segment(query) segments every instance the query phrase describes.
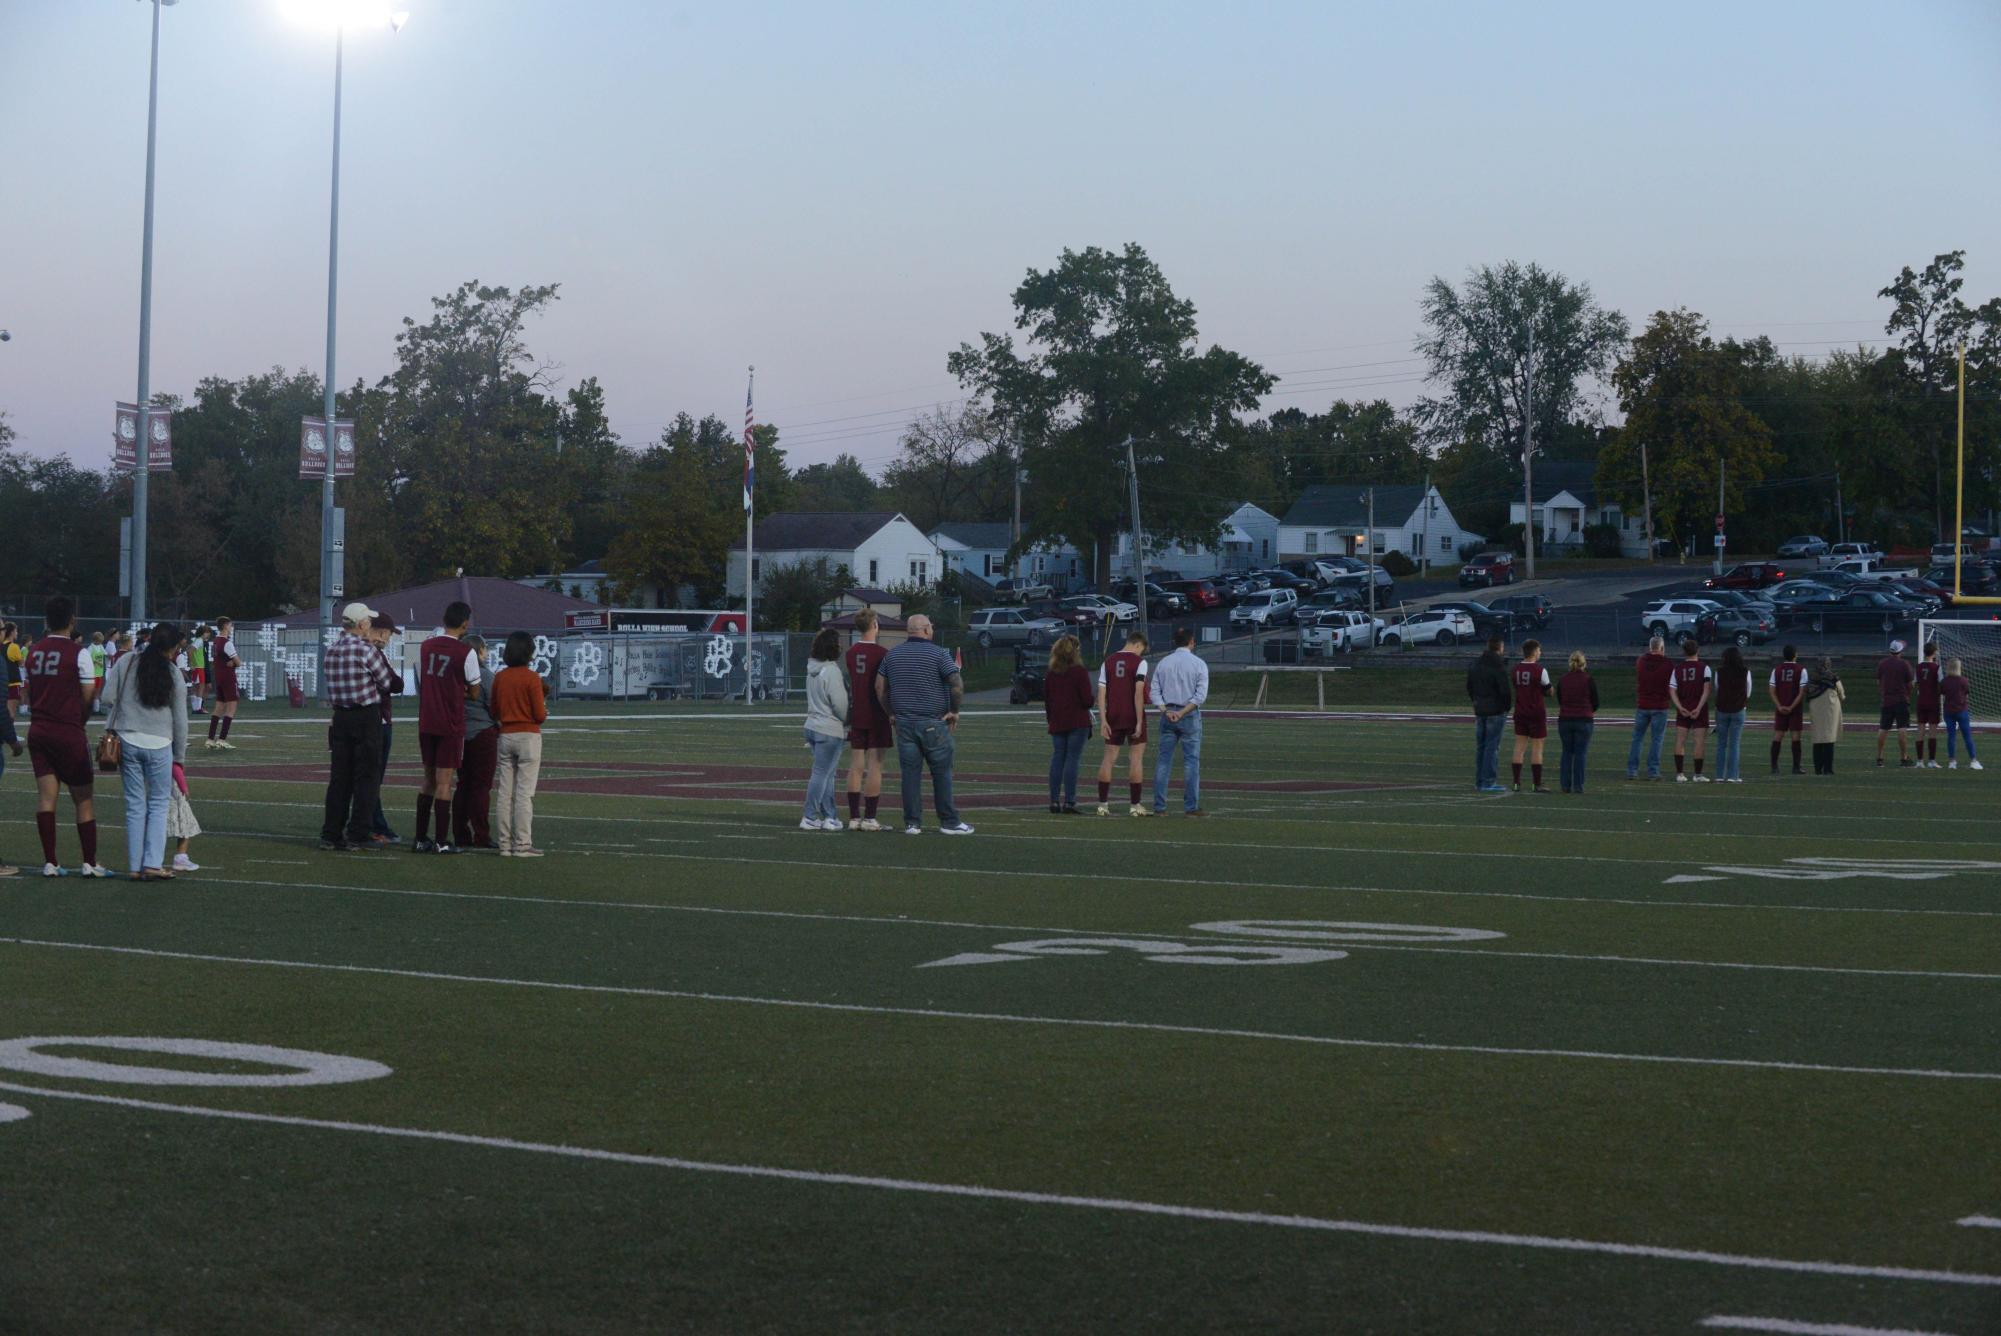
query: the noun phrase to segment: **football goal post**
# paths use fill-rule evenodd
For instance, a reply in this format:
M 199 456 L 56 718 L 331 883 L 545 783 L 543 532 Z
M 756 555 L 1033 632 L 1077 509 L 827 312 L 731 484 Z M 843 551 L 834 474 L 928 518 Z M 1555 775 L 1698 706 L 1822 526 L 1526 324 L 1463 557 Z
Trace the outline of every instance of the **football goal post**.
M 1919 650 L 1921 659 L 1925 647 L 1936 644 L 1942 673 L 1953 660 L 1959 660 L 1969 683 L 1969 705 L 1975 729 L 1992 728 L 2001 723 L 2001 620 L 1966 620 L 1926 619 L 1919 622 Z

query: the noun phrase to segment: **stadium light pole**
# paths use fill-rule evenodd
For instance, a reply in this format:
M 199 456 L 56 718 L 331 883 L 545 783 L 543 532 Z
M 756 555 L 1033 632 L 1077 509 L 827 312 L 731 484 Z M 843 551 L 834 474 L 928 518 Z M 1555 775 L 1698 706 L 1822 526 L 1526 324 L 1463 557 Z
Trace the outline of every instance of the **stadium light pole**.
M 136 404 L 139 417 L 133 478 L 133 512 L 131 528 L 130 587 L 130 619 L 137 624 L 147 620 L 147 535 L 150 417 L 150 332 L 156 157 L 157 101 L 161 9 L 177 0 L 152 0 L 152 20 L 142 234 L 142 250 Z
M 335 46 L 331 186 L 330 192 L 326 351 L 323 409 L 326 439 L 321 515 L 320 642 L 324 646 L 331 625 L 335 598 L 332 579 L 334 548 L 335 491 L 334 480 L 336 400 L 336 361 L 340 147 L 344 34 L 349 27 L 401 30 L 408 21 L 409 12 L 366 0 L 283 0 L 282 10 L 296 22 L 333 29 Z

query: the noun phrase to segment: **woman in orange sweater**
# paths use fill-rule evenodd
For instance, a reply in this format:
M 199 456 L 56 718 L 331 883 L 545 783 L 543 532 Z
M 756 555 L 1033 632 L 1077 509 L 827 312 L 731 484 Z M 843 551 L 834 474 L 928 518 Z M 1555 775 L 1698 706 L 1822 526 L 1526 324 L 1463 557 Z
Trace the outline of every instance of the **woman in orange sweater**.
M 515 631 L 509 636 L 502 655 L 506 666 L 493 680 L 491 711 L 500 729 L 495 785 L 494 817 L 500 855 L 504 857 L 541 857 L 545 854 L 532 841 L 532 805 L 541 763 L 541 725 L 547 718 L 544 685 L 539 675 L 529 666 L 533 655 L 534 638 L 527 632 Z

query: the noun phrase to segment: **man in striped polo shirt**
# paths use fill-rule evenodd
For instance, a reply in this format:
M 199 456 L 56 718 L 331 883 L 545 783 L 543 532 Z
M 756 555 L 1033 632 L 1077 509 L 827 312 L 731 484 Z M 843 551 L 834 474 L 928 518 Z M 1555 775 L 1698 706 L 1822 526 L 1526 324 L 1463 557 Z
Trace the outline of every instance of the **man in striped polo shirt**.
M 916 614 L 906 621 L 908 639 L 885 655 L 875 683 L 878 703 L 891 720 L 897 744 L 906 835 L 921 834 L 921 767 L 929 767 L 941 834 L 970 836 L 975 830 L 962 820 L 953 802 L 954 733 L 963 696 L 963 679 L 950 653 L 933 642 L 934 627 L 927 615 Z

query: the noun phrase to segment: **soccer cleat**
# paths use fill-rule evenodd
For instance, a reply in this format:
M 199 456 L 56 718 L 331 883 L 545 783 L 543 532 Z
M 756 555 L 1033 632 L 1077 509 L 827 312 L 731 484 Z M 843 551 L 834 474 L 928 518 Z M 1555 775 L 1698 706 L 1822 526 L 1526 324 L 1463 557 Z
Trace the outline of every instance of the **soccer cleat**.
M 1712 782 L 1711 777 L 1701 773 L 1698 773 L 1693 776 L 1692 782 L 1697 783 L 1707 783 Z
M 881 832 L 884 828 L 876 818 L 865 817 L 859 824 L 859 829 L 865 832 Z
M 1969 761 L 1969 769 L 1976 771 L 1980 771 L 1984 768 L 1981 762 L 1976 759 Z
M 1884 768 L 1885 762 L 1882 757 L 1878 757 L 1875 762 L 1875 768 Z
M 1129 815 L 1135 818 L 1148 817 L 1154 814 L 1151 811 L 1142 805 L 1138 804 L 1131 804 L 1129 811 Z
M 235 743 L 220 739 L 215 744 L 216 750 L 237 750 Z
M 101 866 L 86 863 L 81 865 L 78 875 L 87 878 L 109 878 L 112 874 L 106 869 Z
M 186 854 L 177 854 L 173 861 L 172 867 L 175 872 L 192 872 L 200 870 L 199 865 L 195 863 Z
M 1521 791 L 1521 785 L 1519 781 L 1512 782 L 1511 791 L 1517 793 Z
M 953 824 L 941 826 L 940 833 L 946 835 L 967 836 L 975 833 L 974 827 L 961 820 Z
M 1100 817 L 1109 817 L 1110 811 L 1108 804 L 1101 803 L 1096 806 L 1096 815 Z
M 922 834 L 922 828 L 918 825 L 907 825 L 904 832 L 908 836 L 916 836 Z
M 1675 776 L 1675 782 L 1680 783 L 1690 782 L 1687 774 L 1682 772 L 1677 772 Z
M 1946 763 L 1946 768 L 1952 770 L 1958 770 L 1958 763 L 1956 759 L 1951 759 Z
M 458 846 L 450 843 L 441 843 L 434 846 L 433 852 L 442 855 L 458 855 L 461 851 Z
M 46 878 L 57 878 L 69 875 L 68 870 L 55 863 L 45 863 L 42 870 L 42 875 Z
M 213 750 L 217 749 L 217 741 L 213 739 L 208 739 L 203 742 L 203 746 L 205 750 Z
M 435 841 L 427 837 L 420 837 L 412 843 L 410 850 L 412 853 L 423 854 L 436 852 L 439 847 Z

